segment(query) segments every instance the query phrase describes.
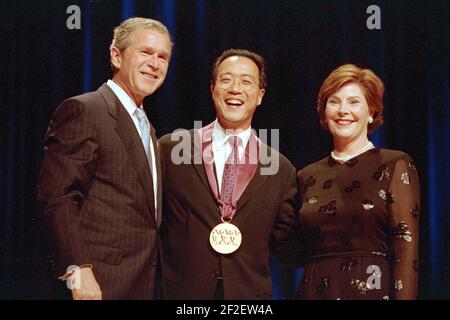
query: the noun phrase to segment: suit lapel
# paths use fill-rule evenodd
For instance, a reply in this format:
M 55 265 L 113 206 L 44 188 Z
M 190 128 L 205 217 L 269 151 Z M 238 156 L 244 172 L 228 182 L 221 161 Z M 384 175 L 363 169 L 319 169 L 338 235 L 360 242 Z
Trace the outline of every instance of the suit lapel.
M 153 220 L 155 220 L 154 197 L 152 177 L 143 145 L 138 133 L 133 122 L 128 113 L 114 93 L 105 83 L 98 90 L 103 96 L 108 106 L 108 113 L 116 120 L 115 124 L 115 128 L 131 160 L 131 163 L 135 168 L 138 174 L 139 180 L 146 195 L 147 204 L 148 206 Z M 158 153 L 155 148 L 155 153 Z
M 203 164 L 202 151 L 202 142 L 204 138 L 201 138 L 198 130 L 195 129 L 191 131 L 191 159 L 193 163 L 193 166 L 203 184 L 207 187 L 206 188 L 212 192 L 206 174 Z M 203 129 L 207 129 L 211 126 L 206 126 L 208 127 L 202 128 L 201 132 L 204 133 Z
M 263 185 L 269 177 L 269 175 L 261 175 L 261 168 L 269 167 L 270 164 L 265 157 L 270 157 L 271 148 L 266 145 L 263 146 L 267 148 L 269 155 L 267 155 L 263 152 L 259 155 L 265 158 L 263 160 L 259 159 L 257 169 L 254 176 L 247 186 L 237 203 L 237 210 L 244 206 L 257 192 Z M 193 137 L 192 142 L 192 159 L 202 159 L 202 155 L 201 142 L 208 144 L 212 144 L 212 133 L 214 125 L 214 122 L 200 129 L 200 133 L 196 130 L 193 130 L 191 137 Z M 195 161 L 193 167 L 194 167 L 202 182 L 211 193 L 212 197 L 215 198 L 208 181 L 203 164 L 196 164 Z M 255 136 L 259 144 L 263 143 Z M 197 143 L 194 143 L 194 139 L 197 139 Z M 257 150 L 261 150 L 259 146 Z M 202 138 L 199 137 L 202 133 Z
M 159 226 L 161 222 L 162 214 L 162 190 L 161 161 L 159 144 L 157 139 L 155 130 L 152 124 L 150 124 L 150 128 L 151 128 L 150 132 L 155 154 L 156 169 L 157 177 L 157 225 Z
M 244 191 L 237 203 L 237 210 L 244 206 L 257 192 L 263 185 L 269 177 L 269 175 L 261 175 L 261 169 L 269 166 L 271 164 L 266 161 L 262 161 L 259 158 L 257 168 L 254 176 Z M 260 148 L 259 146 L 258 151 L 260 157 L 268 157 L 263 152 L 259 152 Z M 265 146 L 269 152 L 270 154 L 272 148 Z
M 238 210 L 248 202 L 256 193 L 264 183 L 265 183 L 269 176 L 267 175 L 262 175 L 260 174 L 261 164 L 258 164 L 258 167 L 253 178 L 250 182 L 247 187 L 238 201 L 237 206 Z

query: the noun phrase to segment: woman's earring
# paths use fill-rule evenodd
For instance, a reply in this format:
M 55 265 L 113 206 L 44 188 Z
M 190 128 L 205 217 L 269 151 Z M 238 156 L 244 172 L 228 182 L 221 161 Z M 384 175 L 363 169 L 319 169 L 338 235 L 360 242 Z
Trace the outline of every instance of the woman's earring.
M 373 117 L 371 116 L 369 116 L 368 123 L 371 124 L 373 123 Z

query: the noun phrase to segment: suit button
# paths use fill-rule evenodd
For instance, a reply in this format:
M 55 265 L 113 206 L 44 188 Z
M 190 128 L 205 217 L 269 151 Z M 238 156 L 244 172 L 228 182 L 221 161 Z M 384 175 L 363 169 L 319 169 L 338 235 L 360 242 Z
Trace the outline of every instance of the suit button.
M 54 270 L 56 269 L 56 265 L 55 261 L 52 257 L 48 257 L 48 266 L 50 270 Z
M 157 263 L 156 262 L 154 259 L 150 259 L 150 265 L 154 267 L 155 267 Z
M 212 278 L 218 278 L 218 279 L 222 278 L 219 271 L 214 271 L 211 275 Z

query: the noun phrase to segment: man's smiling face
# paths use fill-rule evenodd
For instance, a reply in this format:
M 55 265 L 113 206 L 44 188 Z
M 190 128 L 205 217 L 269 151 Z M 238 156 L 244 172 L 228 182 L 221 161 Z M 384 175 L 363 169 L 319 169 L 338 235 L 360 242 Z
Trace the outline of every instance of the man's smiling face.
M 222 127 L 226 129 L 235 129 L 244 130 L 251 126 L 252 118 L 257 106 L 261 104 L 265 91 L 259 87 L 259 70 L 257 66 L 251 59 L 241 56 L 231 56 L 222 61 L 217 70 L 217 76 L 214 83 L 211 87 L 212 98 L 214 102 L 218 120 Z

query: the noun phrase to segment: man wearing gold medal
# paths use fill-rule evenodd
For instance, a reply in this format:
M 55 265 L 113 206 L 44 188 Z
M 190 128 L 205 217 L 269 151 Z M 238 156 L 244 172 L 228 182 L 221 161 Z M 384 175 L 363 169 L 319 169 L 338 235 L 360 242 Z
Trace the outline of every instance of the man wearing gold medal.
M 165 202 L 162 226 L 164 289 L 166 299 L 272 299 L 272 288 L 269 265 L 269 255 L 270 251 L 286 263 L 293 258 L 292 252 L 296 252 L 297 212 L 297 196 L 296 171 L 292 164 L 282 155 L 262 142 L 251 129 L 253 114 L 262 101 L 267 85 L 265 60 L 258 54 L 242 49 L 230 49 L 217 58 L 212 70 L 211 91 L 218 119 L 203 128 L 190 130 L 186 135 L 174 133 L 164 136 L 159 140 L 164 161 L 163 171 Z

